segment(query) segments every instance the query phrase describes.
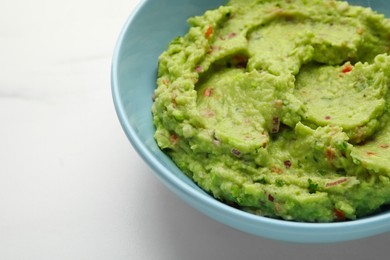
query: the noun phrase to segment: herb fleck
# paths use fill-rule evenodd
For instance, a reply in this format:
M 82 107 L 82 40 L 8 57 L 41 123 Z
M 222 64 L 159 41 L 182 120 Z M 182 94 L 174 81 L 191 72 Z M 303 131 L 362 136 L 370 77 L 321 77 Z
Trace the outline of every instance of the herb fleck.
M 339 150 L 342 151 L 346 151 L 348 147 L 348 143 L 344 141 L 342 142 L 337 143 L 337 145 L 336 145 Z
M 308 190 L 310 194 L 313 194 L 317 192 L 318 188 L 318 184 L 314 183 L 309 177 L 308 182 Z
M 278 178 L 275 182 L 276 186 L 279 187 L 283 187 L 285 183 L 284 182 L 283 180 L 279 179 Z

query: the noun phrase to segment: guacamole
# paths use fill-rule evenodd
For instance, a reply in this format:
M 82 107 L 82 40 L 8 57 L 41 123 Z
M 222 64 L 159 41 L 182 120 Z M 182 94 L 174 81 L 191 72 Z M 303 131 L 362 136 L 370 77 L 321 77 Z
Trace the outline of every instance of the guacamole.
M 173 40 L 159 58 L 157 83 L 152 110 L 155 127 L 155 138 L 160 148 L 169 155 L 181 170 L 203 189 L 220 201 L 258 215 L 294 221 L 323 222 L 350 220 L 363 217 L 377 212 L 390 203 L 390 80 L 390 20 L 368 8 L 350 5 L 346 2 L 330 0 L 231 0 L 228 4 L 188 20 L 190 27 L 187 34 Z

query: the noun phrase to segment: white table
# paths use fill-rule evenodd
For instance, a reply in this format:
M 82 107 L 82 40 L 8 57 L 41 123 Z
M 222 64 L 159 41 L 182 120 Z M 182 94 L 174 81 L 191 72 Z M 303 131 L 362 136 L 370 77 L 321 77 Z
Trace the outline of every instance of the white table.
M 132 148 L 119 125 L 111 98 L 110 81 L 111 58 L 116 40 L 122 26 L 138 0 L 70 0 L 66 1 L 50 0 L 2 0 L 0 7 L 0 204 L 0 260 L 58 260 L 89 259 L 93 260 L 152 259 L 182 260 L 189 259 L 387 259 L 389 252 L 390 233 L 356 241 L 330 245 L 307 245 L 282 243 L 245 234 L 213 221 L 185 204 L 164 187 Z

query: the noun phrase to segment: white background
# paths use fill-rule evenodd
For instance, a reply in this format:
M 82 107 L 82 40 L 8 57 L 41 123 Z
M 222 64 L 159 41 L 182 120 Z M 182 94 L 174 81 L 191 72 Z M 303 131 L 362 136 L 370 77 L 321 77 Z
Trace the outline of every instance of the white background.
M 126 138 L 116 117 L 110 91 L 110 74 L 111 58 L 119 32 L 138 0 L 1 0 L 0 9 L 0 260 L 14 260 L 108 259 L 112 260 L 133 259 L 167 259 L 171 260 L 198 259 L 387 259 L 389 254 L 390 233 L 371 238 L 331 245 L 308 245 L 283 243 L 260 238 L 237 231 L 218 223 L 199 213 L 177 198 L 163 186 L 136 153 Z

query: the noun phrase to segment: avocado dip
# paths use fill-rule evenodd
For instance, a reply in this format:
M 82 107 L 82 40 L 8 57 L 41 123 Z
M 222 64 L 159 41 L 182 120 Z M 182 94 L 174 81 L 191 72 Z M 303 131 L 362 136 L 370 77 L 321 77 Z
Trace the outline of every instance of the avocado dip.
M 281 219 L 306 222 L 329 222 L 357 219 L 377 212 L 390 203 L 390 94 L 388 90 L 390 74 L 390 20 L 368 8 L 350 5 L 346 2 L 330 0 L 231 0 L 228 4 L 188 20 L 190 27 L 187 34 L 173 40 L 159 58 L 157 83 L 152 110 L 155 127 L 155 138 L 159 147 L 170 156 L 179 168 L 204 190 L 222 202 L 258 215 Z

